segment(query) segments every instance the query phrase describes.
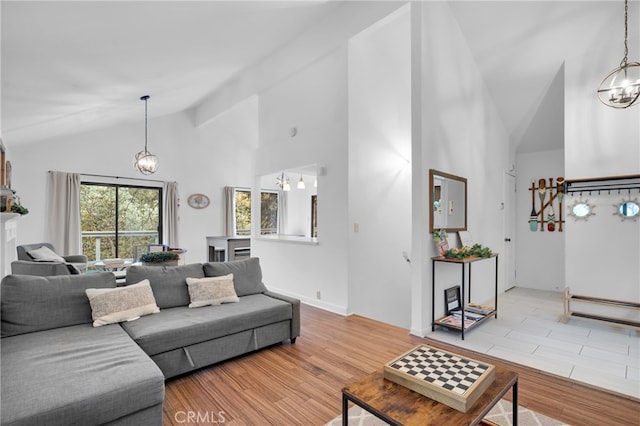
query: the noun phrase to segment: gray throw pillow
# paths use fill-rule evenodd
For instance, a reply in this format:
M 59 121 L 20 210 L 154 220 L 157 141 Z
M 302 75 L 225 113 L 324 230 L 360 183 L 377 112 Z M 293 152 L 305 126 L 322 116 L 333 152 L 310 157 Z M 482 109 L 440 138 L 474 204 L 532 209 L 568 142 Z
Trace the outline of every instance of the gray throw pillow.
M 28 251 L 28 255 L 32 257 L 36 261 L 54 262 L 65 263 L 66 261 L 65 259 L 54 252 L 46 246 L 39 247 L 41 248 Z
M 45 277 L 22 275 L 9 275 L 4 277 L 0 285 L 1 295 L 1 336 L 6 337 L 26 333 L 92 322 L 92 313 L 90 305 L 85 293 L 86 288 L 116 288 L 116 283 L 114 274 L 107 272 L 84 275 L 66 275 Z
M 157 305 L 161 309 L 182 306 L 189 306 L 190 300 L 186 280 L 187 277 L 196 278 L 203 278 L 204 274 L 202 264 L 198 263 L 194 264 L 177 266 L 141 266 L 137 265 L 129 267 L 126 275 L 127 285 L 138 283 L 144 279 L 148 279 L 150 283 Z
M 233 274 L 234 285 L 237 296 L 243 296 L 262 293 L 268 290 L 262 282 L 262 274 L 259 262 L 259 258 L 255 257 L 245 259 L 226 262 L 212 262 L 204 264 L 204 274 L 208 277 L 225 276 L 223 275 Z

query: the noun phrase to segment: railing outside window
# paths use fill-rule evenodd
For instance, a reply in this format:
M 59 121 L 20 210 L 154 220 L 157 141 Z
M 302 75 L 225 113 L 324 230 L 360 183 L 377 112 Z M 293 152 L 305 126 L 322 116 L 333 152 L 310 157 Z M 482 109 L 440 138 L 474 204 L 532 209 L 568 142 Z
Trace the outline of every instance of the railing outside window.
M 83 252 L 89 256 L 89 265 L 91 266 L 96 262 L 101 260 L 115 257 L 115 249 L 116 233 L 113 231 L 91 231 L 82 233 Z M 120 258 L 131 261 L 136 261 L 139 256 L 145 251 L 148 244 L 158 244 L 158 231 L 120 231 L 118 240 L 120 248 L 118 252 Z

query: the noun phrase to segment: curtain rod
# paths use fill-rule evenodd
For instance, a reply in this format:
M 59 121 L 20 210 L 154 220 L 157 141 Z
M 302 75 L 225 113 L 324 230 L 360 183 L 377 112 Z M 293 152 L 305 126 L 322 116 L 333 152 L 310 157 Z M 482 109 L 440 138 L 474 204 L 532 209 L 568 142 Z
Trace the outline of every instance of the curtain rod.
M 165 183 L 166 181 L 159 180 L 153 179 L 138 178 L 128 177 L 112 176 L 108 175 L 92 174 L 83 173 L 79 173 L 79 175 L 89 177 L 99 177 L 115 179 L 123 179 L 140 181 L 144 181 L 161 183 Z M 51 170 L 49 170 L 49 173 L 54 172 Z M 174 181 L 172 182 L 176 183 L 178 182 Z

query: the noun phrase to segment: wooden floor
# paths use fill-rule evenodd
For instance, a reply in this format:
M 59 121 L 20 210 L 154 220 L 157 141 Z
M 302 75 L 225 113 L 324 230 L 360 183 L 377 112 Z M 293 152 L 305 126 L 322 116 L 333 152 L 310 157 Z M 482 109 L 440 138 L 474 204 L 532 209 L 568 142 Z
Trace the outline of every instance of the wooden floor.
M 304 305 L 302 309 L 302 332 L 295 344 L 277 345 L 167 382 L 164 410 L 164 425 L 209 424 L 242 425 L 323 425 L 341 413 L 341 389 L 349 383 L 367 374 L 381 369 L 382 365 L 419 344 L 424 343 L 511 369 L 519 373 L 519 404 L 571 425 L 589 426 L 620 425 L 640 425 L 640 401 L 623 395 L 617 395 L 542 372 L 437 342 L 409 335 L 407 330 L 357 316 L 345 317 Z

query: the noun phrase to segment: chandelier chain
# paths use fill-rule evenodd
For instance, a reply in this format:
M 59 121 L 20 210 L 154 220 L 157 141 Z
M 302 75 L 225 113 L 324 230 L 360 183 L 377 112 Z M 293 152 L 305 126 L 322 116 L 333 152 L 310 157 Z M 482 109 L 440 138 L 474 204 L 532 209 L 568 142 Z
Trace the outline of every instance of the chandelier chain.
M 147 152 L 147 142 L 148 138 L 147 133 L 148 129 L 147 131 L 148 124 L 147 126 L 147 108 L 148 100 L 149 96 L 143 96 L 142 98 L 145 102 L 145 146 L 144 151 Z
M 625 0 L 624 27 L 625 28 L 624 35 L 624 56 L 621 62 L 620 67 L 621 68 L 623 68 L 627 66 L 628 53 L 628 41 L 627 43 L 628 35 L 628 0 Z

